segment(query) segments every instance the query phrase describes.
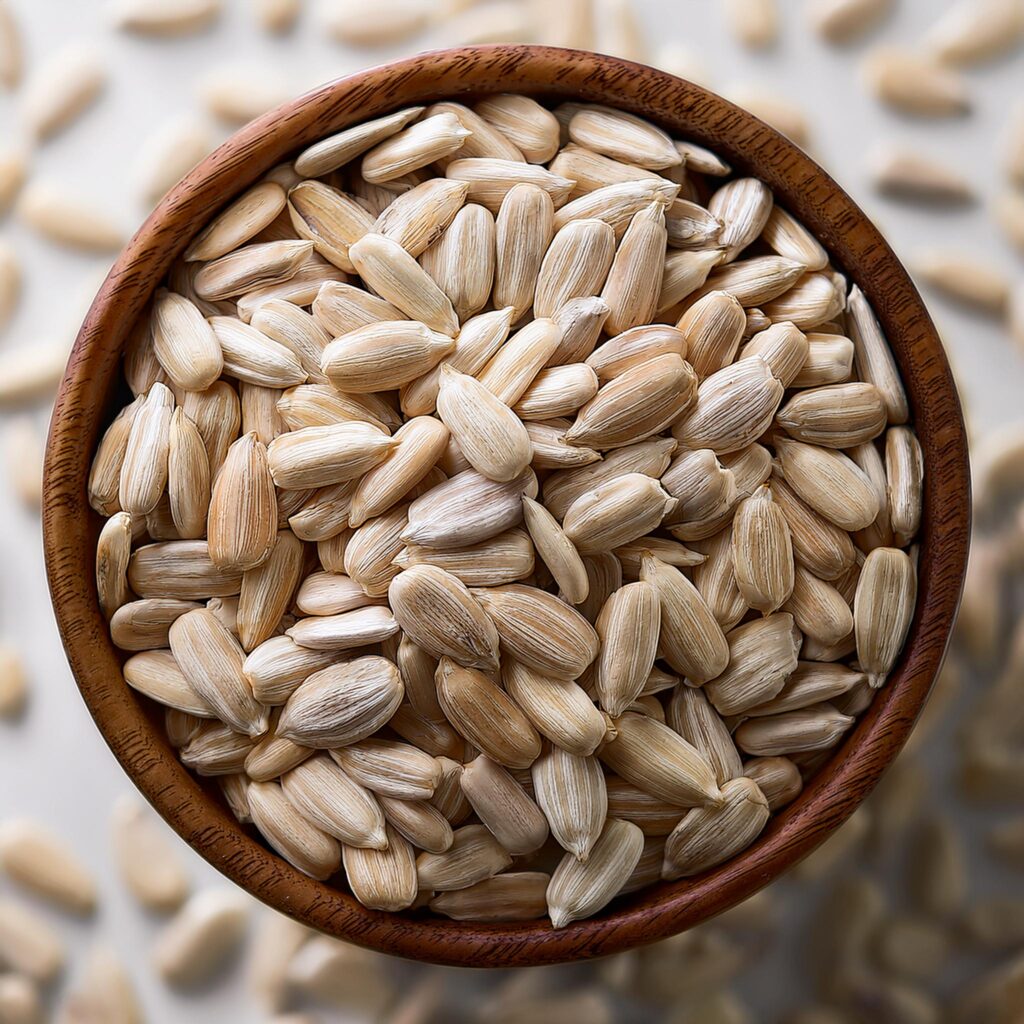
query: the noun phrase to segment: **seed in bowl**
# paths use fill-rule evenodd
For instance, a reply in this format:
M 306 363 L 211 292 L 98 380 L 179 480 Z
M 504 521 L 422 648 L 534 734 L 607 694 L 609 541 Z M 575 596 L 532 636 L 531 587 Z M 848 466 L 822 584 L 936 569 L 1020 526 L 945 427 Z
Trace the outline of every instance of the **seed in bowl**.
M 523 96 L 406 109 L 319 141 L 228 205 L 192 242 L 158 291 L 124 358 L 132 400 L 98 442 L 88 500 L 105 521 L 97 553 L 98 594 L 131 689 L 167 706 L 168 740 L 191 770 L 220 778 L 230 810 L 300 871 L 349 889 L 366 907 L 483 920 L 549 919 L 560 928 L 647 884 L 699 874 L 743 852 L 838 744 L 897 664 L 914 611 L 924 464 L 894 357 L 866 296 L 834 267 L 821 244 L 756 178 L 738 177 L 715 155 L 627 112 L 570 102 L 550 110 Z M 661 869 L 646 855 L 653 835 Z

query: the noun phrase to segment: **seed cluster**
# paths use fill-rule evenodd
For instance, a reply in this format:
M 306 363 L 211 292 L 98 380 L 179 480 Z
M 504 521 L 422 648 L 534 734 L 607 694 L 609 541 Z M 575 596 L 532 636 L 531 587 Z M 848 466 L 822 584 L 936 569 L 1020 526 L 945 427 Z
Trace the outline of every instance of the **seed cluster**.
M 221 778 L 229 807 L 297 868 L 321 880 L 343 871 L 356 899 L 391 912 L 423 907 L 460 920 L 524 920 L 549 915 L 555 928 L 596 913 L 618 894 L 707 870 L 745 849 L 833 750 L 896 663 L 914 612 L 923 461 L 894 359 L 867 298 L 832 266 L 823 247 L 754 178 L 736 178 L 718 156 L 619 109 L 569 102 L 550 111 L 527 96 L 495 95 L 470 108 L 451 102 L 400 111 L 318 142 L 245 193 L 197 236 L 156 294 L 125 355 L 124 372 L 135 397 L 102 437 L 89 478 L 90 504 L 106 518 L 97 549 L 97 590 L 130 687 L 167 706 L 167 737 L 193 771 Z

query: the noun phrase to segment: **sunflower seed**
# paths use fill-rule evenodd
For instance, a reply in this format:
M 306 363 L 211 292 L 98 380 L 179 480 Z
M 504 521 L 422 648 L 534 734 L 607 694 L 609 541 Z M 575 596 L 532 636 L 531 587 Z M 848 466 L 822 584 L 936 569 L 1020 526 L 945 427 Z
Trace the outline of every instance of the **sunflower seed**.
M 26 818 L 10 818 L 0 826 L 0 866 L 11 880 L 43 897 L 62 909 L 85 915 L 92 913 L 96 906 L 97 898 L 95 881 L 73 851 L 47 829 L 36 822 Z
M 209 889 L 193 895 L 157 938 L 153 953 L 153 964 L 163 980 L 176 987 L 195 987 L 214 975 L 240 943 L 248 926 L 250 901 L 242 893 L 227 889 Z
M 893 47 L 878 47 L 868 55 L 863 68 L 866 84 L 878 99 L 897 110 L 910 114 L 927 117 L 938 117 L 965 114 L 971 107 L 965 84 L 958 74 L 942 66 L 932 57 Z
M 605 778 L 597 758 L 576 756 L 553 745 L 535 761 L 530 771 L 537 801 L 546 816 L 553 837 L 568 853 L 581 862 L 586 862 L 605 825 L 608 804 Z

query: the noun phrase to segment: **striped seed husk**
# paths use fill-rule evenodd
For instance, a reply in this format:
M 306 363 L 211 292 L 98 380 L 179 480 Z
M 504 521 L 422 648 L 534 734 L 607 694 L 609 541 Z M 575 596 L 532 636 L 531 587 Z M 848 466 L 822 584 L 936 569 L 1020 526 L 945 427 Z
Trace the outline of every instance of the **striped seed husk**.
M 291 350 L 298 359 L 311 384 L 326 384 L 326 378 L 321 369 L 321 358 L 331 336 L 317 320 L 295 304 L 279 299 L 272 299 L 261 304 L 252 315 L 250 324 L 267 337 Z
M 768 364 L 773 374 L 786 387 L 790 387 L 801 372 L 808 358 L 809 346 L 808 337 L 797 327 L 790 322 L 785 321 L 780 323 L 776 323 L 754 334 L 740 351 L 739 358 L 743 359 L 758 355 Z
M 104 524 L 97 542 L 95 570 L 96 584 L 101 611 L 109 620 L 119 608 L 132 598 L 127 577 L 127 572 L 131 556 L 132 532 L 132 518 L 128 512 L 117 512 Z
M 374 120 L 357 125 L 321 140 L 306 149 L 295 159 L 295 172 L 308 178 L 324 175 L 347 163 L 373 146 L 401 130 L 423 112 L 423 107 L 410 107 Z
M 615 254 L 615 239 L 613 229 L 602 221 L 594 219 L 573 220 L 557 231 L 546 252 L 538 274 L 533 308 L 536 317 L 550 317 L 560 308 L 571 300 L 600 294 L 610 270 Z
M 551 367 L 579 361 L 587 358 L 594 350 L 610 310 L 607 303 L 598 296 L 588 296 L 567 302 L 555 312 L 551 319 L 562 332 L 562 338 L 545 365 Z
M 819 579 L 798 563 L 795 568 L 793 592 L 783 608 L 791 614 L 801 632 L 825 645 L 837 644 L 850 633 L 854 626 L 853 616 L 846 600 L 834 585 Z
M 666 841 L 663 877 L 670 879 L 692 876 L 719 864 L 747 848 L 764 828 L 770 814 L 767 800 L 756 784 L 749 779 L 740 777 L 727 782 L 722 786 L 723 804 L 712 808 L 696 808 L 689 810 Z
M 425 801 L 399 800 L 389 797 L 379 795 L 378 799 L 389 824 L 415 847 L 428 853 L 440 854 L 450 849 L 454 841 L 454 835 L 450 824 L 441 812 L 431 804 Z
M 844 306 L 846 289 L 845 278 L 833 271 L 808 273 L 803 275 L 790 289 L 770 301 L 762 303 L 763 312 L 774 322 L 791 322 L 799 329 L 808 331 L 828 323 L 841 313 Z
M 273 548 L 263 564 L 243 572 L 237 612 L 238 636 L 244 650 L 250 652 L 273 635 L 290 603 L 301 576 L 305 556 L 304 545 L 291 531 L 284 530 L 277 533 Z
M 338 483 L 357 478 L 383 461 L 396 446 L 395 440 L 370 424 L 352 421 L 323 426 L 307 427 L 281 435 L 267 448 L 267 459 L 274 484 L 281 489 L 304 489 Z
M 778 476 L 773 476 L 770 483 L 773 498 L 782 510 L 789 528 L 794 558 L 821 579 L 830 580 L 837 579 L 853 565 L 855 560 L 855 549 L 848 533 L 834 524 L 814 510 L 798 496 L 789 483 Z
M 320 542 L 334 537 L 347 531 L 348 518 L 358 481 L 354 479 L 313 490 L 300 489 L 279 491 L 279 519 L 287 515 L 286 521 L 289 528 L 302 540 Z M 294 507 L 288 496 L 293 496 Z M 288 508 L 282 508 L 287 500 Z
M 496 259 L 495 218 L 486 208 L 477 204 L 469 204 L 458 211 L 447 230 L 420 257 L 421 264 L 450 300 L 461 323 L 478 313 L 487 305 L 492 291 Z
M 276 404 L 280 393 L 277 389 L 241 382 L 239 386 L 240 396 L 241 430 L 243 435 L 254 432 L 261 444 L 267 445 L 277 436 L 284 431 L 284 425 Z
M 667 564 L 680 568 L 700 565 L 706 560 L 706 556 L 676 541 L 649 535 L 630 544 L 617 547 L 614 553 L 621 564 L 624 576 L 631 580 L 638 580 L 644 553 L 649 552 Z
M 256 437 L 255 433 L 250 433 L 235 441 L 228 450 L 224 463 L 213 484 L 207 521 L 207 531 L 210 557 L 217 566 L 231 570 L 248 570 L 259 566 L 270 556 L 277 538 L 277 513 L 276 494 L 266 447 Z
M 779 255 L 756 256 L 719 266 L 711 272 L 701 287 L 686 298 L 688 302 L 696 301 L 711 291 L 720 290 L 731 294 L 747 310 L 764 305 L 790 289 L 803 274 L 805 269 L 803 264 Z M 753 324 L 748 316 L 748 331 L 763 330 L 769 326 L 771 320 L 759 309 L 760 318 Z
M 120 474 L 118 499 L 121 509 L 133 515 L 145 515 L 155 507 L 166 487 L 170 434 L 170 424 L 175 402 L 172 392 L 159 381 L 151 387 L 142 406 L 133 418 Z
M 575 221 L 584 220 L 601 220 L 611 228 L 617 241 L 621 239 L 634 216 L 652 203 L 670 204 L 674 201 L 679 190 L 679 185 L 663 179 L 629 181 L 606 186 L 575 199 L 560 208 L 556 205 L 554 227 L 557 232 Z
M 765 184 L 756 178 L 737 178 L 720 187 L 711 197 L 708 204 L 708 211 L 723 224 L 716 243 L 725 250 L 725 263 L 732 262 L 740 252 L 762 233 L 773 208 L 773 198 L 771 192 Z
M 541 557 L 570 604 L 577 605 L 585 600 L 589 591 L 589 580 L 580 554 L 575 545 L 552 515 L 540 504 L 524 495 L 523 500 L 524 521 L 537 552 Z
M 335 615 L 313 616 L 298 619 L 286 630 L 286 634 L 301 646 L 322 650 L 344 651 L 384 641 L 398 633 L 399 627 L 389 609 L 380 605 L 372 605 Z
M 386 183 L 428 165 L 436 160 L 454 153 L 461 148 L 465 140 L 471 134 L 454 114 L 445 112 L 428 116 L 378 143 L 363 156 L 360 167 L 361 174 L 366 181 L 376 184 Z
M 251 325 L 229 316 L 213 316 L 208 319 L 222 350 L 225 371 L 240 380 L 252 384 L 273 388 L 284 388 L 305 382 L 307 376 L 298 358 L 290 348 L 272 340 Z
M 87 484 L 89 503 L 100 515 L 109 516 L 120 511 L 119 496 L 120 475 L 127 448 L 133 421 L 145 401 L 145 397 L 141 394 L 119 412 L 104 433 L 94 456 Z
M 131 600 L 118 608 L 110 620 L 111 637 L 115 644 L 123 650 L 132 651 L 156 650 L 167 647 L 169 626 L 182 614 L 199 607 L 198 603 L 173 599 L 151 599 Z
M 469 587 L 491 587 L 515 582 L 531 575 L 535 563 L 533 542 L 524 530 L 514 529 L 464 548 L 442 550 L 411 544 L 403 548 L 393 561 L 394 565 L 404 569 L 423 564 L 434 565 L 447 571 Z
M 607 814 L 608 801 L 605 777 L 600 764 L 595 757 L 580 757 L 552 745 L 540 755 L 530 770 L 537 802 L 545 814 L 553 837 L 564 850 L 582 862 L 586 862 L 605 825 Z
M 438 699 L 447 719 L 467 741 L 500 764 L 512 768 L 526 768 L 537 758 L 541 748 L 540 737 L 528 719 L 509 696 L 480 671 L 460 666 L 447 657 L 442 657 L 436 675 Z
M 284 707 L 278 725 L 278 735 L 317 749 L 327 749 L 356 742 L 370 736 L 389 720 L 402 700 L 403 688 L 397 668 L 385 659 L 369 655 L 346 663 L 330 666 L 313 673 L 292 693 Z
M 804 264 L 811 271 L 824 269 L 828 263 L 828 255 L 824 248 L 813 236 L 808 229 L 782 208 L 775 204 L 761 233 L 761 239 L 775 252 L 779 255 Z
M 477 816 L 507 852 L 514 856 L 521 856 L 539 849 L 548 838 L 549 827 L 542 811 L 510 773 L 485 755 L 481 755 L 466 765 L 461 775 L 462 789 Z
M 615 720 L 616 735 L 599 750 L 600 760 L 627 781 L 648 793 L 669 803 L 683 807 L 700 806 L 719 803 L 721 796 L 712 765 L 699 751 L 668 726 L 646 715 L 628 712 Z
M 343 192 L 319 181 L 302 181 L 288 190 L 287 209 L 292 228 L 298 236 L 313 243 L 315 251 L 326 260 L 346 273 L 355 273 L 356 269 L 349 255 L 349 248 L 368 232 L 375 230 L 374 219 L 355 199 Z
M 485 611 L 463 583 L 450 573 L 436 566 L 425 564 L 410 567 L 397 575 L 389 587 L 388 598 L 396 619 L 406 636 L 436 658 L 450 657 L 458 663 L 469 667 L 494 670 L 498 664 L 498 634 Z
M 678 454 L 661 478 L 662 486 L 680 503 L 667 520 L 681 538 L 692 532 L 694 540 L 701 539 L 704 522 L 719 517 L 736 504 L 737 490 L 734 476 L 731 470 L 725 469 L 711 449 L 685 449 Z
M 810 332 L 806 335 L 807 343 L 807 355 L 800 370 L 788 385 L 798 388 L 816 387 L 845 382 L 850 376 L 853 368 L 854 352 L 854 344 L 847 336 Z
M 272 714 L 270 729 L 247 754 L 244 765 L 245 773 L 251 781 L 260 782 L 276 780 L 283 774 L 309 758 L 313 754 L 312 750 L 276 735 L 276 714 Z
M 885 439 L 885 468 L 887 500 L 892 531 L 897 546 L 905 546 L 911 542 L 919 529 L 923 497 L 922 493 L 924 469 L 922 448 L 916 434 L 910 427 L 897 426 L 889 429 Z
M 523 422 L 540 420 L 544 421 L 572 415 L 583 405 L 595 396 L 599 387 L 598 378 L 590 367 L 581 362 L 541 369 L 529 387 L 518 400 L 513 410 Z
M 569 443 L 600 449 L 619 448 L 634 444 L 662 431 L 670 424 L 684 416 L 698 398 L 697 381 L 692 368 L 680 356 L 668 354 L 655 357 L 625 371 L 602 387 L 594 398 L 581 408 L 566 436 Z
M 353 894 L 361 904 L 371 909 L 394 912 L 406 909 L 415 901 L 418 890 L 415 852 L 413 846 L 389 824 L 386 829 L 387 847 L 379 850 L 342 845 L 342 856 L 346 877 Z
M 229 447 L 239 436 L 241 417 L 239 397 L 235 389 L 225 381 L 219 380 L 203 392 L 186 392 L 182 406 L 187 416 L 194 422 L 202 437 L 207 451 L 211 481 L 215 478 L 224 461 Z
M 203 390 L 217 380 L 223 370 L 224 362 L 221 347 L 213 331 L 200 310 L 186 298 L 160 288 L 154 297 L 151 315 L 153 353 L 174 385 L 184 390 Z
M 534 320 L 511 337 L 495 354 L 477 375 L 480 382 L 500 400 L 511 407 L 521 399 L 558 345 L 561 340 L 561 330 L 551 319 L 542 318 Z
M 630 821 L 637 825 L 646 837 L 667 836 L 675 827 L 687 809 L 669 804 L 649 794 L 613 774 L 606 778 L 608 797 L 608 813 L 610 817 Z M 660 878 L 661 863 L 659 859 L 658 870 Z
M 745 709 L 742 713 L 748 717 L 760 717 L 803 708 L 821 702 L 832 700 L 867 682 L 866 674 L 840 664 L 802 661 L 788 678 L 776 696 L 763 704 Z
M 210 261 L 226 255 L 251 240 L 271 224 L 285 208 L 286 200 L 285 190 L 277 182 L 263 181 L 252 187 L 209 223 L 188 247 L 183 255 L 184 261 Z
M 328 281 L 319 288 L 312 303 L 312 313 L 317 322 L 333 336 L 337 337 L 366 326 L 383 321 L 397 321 L 405 318 L 403 312 L 391 303 L 380 297 L 348 283 Z
M 639 117 L 613 108 L 595 104 L 573 104 L 568 130 L 570 140 L 580 146 L 616 160 L 653 170 L 661 170 L 679 165 L 682 161 L 669 136 L 663 130 Z
M 787 755 L 828 749 L 834 746 L 855 720 L 851 717 L 839 713 L 828 701 L 799 710 L 760 718 L 748 719 L 739 726 L 734 734 L 737 745 L 743 752 L 760 757 Z
M 586 757 L 593 753 L 605 738 L 608 726 L 606 719 L 596 707 L 584 689 L 575 682 L 544 676 L 519 662 L 506 658 L 502 670 L 502 680 L 505 690 L 538 732 L 562 750 L 580 757 Z
M 481 117 L 478 113 L 462 104 L 446 101 L 434 104 L 427 108 L 427 117 L 442 113 L 452 113 L 470 133 L 464 141 L 458 155 L 467 158 L 487 158 L 524 163 L 524 156 L 517 146 L 499 130 Z M 446 165 L 449 161 L 443 158 L 437 164 Z
M 720 714 L 727 716 L 745 713 L 746 709 L 763 703 L 775 697 L 796 668 L 801 638 L 794 624 L 794 617 L 786 612 L 779 612 L 735 627 L 727 636 L 730 658 L 728 668 L 703 688 L 706 696 Z
M 500 873 L 512 865 L 512 858 L 507 852 L 483 825 L 467 825 L 455 831 L 453 844 L 445 853 L 421 853 L 416 859 L 417 880 L 420 888 L 440 892 L 462 889 Z
M 441 777 L 431 801 L 445 816 L 452 825 L 462 824 L 473 812 L 461 789 L 461 775 L 464 768 L 463 764 L 445 755 L 440 755 L 437 759 L 441 769 Z
M 651 324 L 631 328 L 605 342 L 586 358 L 586 364 L 596 372 L 599 381 L 604 384 L 637 365 L 661 355 L 673 354 L 685 359 L 687 355 L 687 337 L 682 331 L 666 325 Z
M 847 323 L 848 335 L 854 346 L 854 368 L 858 378 L 874 385 L 881 392 L 885 404 L 889 425 L 904 424 L 909 419 L 909 409 L 905 389 L 896 366 L 894 357 L 878 320 L 870 304 L 858 286 L 854 285 L 850 289 L 847 301 Z
M 886 424 L 886 413 L 881 394 L 873 385 L 861 382 L 850 382 L 802 390 L 781 407 L 777 415 L 777 422 L 792 437 L 799 441 L 834 448 L 847 449 L 872 440 L 884 431 Z
M 644 843 L 643 834 L 637 826 L 625 821 L 609 819 L 585 864 L 568 853 L 562 860 L 552 875 L 547 891 L 548 912 L 554 928 L 561 928 L 572 921 L 591 916 L 607 904 L 621 889 L 630 877 L 640 858 Z
M 407 800 L 427 800 L 432 798 L 442 778 L 442 769 L 437 759 L 415 746 L 387 739 L 368 739 L 329 751 L 330 756 L 353 779 L 368 790 L 383 796 Z
M 259 288 L 284 282 L 296 273 L 302 263 L 314 250 L 310 241 L 289 239 L 279 241 L 250 243 L 203 264 L 193 280 L 193 287 L 200 298 L 213 301 L 235 297 Z
M 720 787 L 728 781 L 744 774 L 740 756 L 728 728 L 719 713 L 711 704 L 703 689 L 683 685 L 675 688 L 669 703 L 666 723 L 677 732 L 705 757 L 714 769 L 716 779 Z
M 570 141 L 561 148 L 549 167 L 555 172 L 576 181 L 572 194 L 573 199 L 607 185 L 639 180 L 657 180 L 659 176 L 653 171 L 606 157 Z
M 696 542 L 705 559 L 693 568 L 691 576 L 694 586 L 723 630 L 729 630 L 741 621 L 747 611 L 747 606 L 736 583 L 733 566 L 731 526 L 727 526 L 708 539 Z
M 574 183 L 539 166 L 506 159 L 477 157 L 471 158 L 458 158 L 449 164 L 445 171 L 446 178 L 470 183 L 469 201 L 478 203 L 488 208 L 492 213 L 497 214 L 506 195 L 516 186 L 522 183 L 535 185 L 543 189 L 550 197 L 556 210 L 564 204 Z
M 204 608 L 191 611 L 179 617 L 170 628 L 169 637 L 171 651 L 182 673 L 192 688 L 216 712 L 218 717 L 238 732 L 253 737 L 262 735 L 269 726 L 269 711 L 255 699 L 242 668 L 246 656 L 236 638 L 210 610 Z
M 402 548 L 402 534 L 406 528 L 408 506 L 399 506 L 365 523 L 348 536 L 344 546 L 343 571 L 356 581 L 370 597 L 383 597 L 387 595 L 390 584 L 400 571 L 393 561 Z
M 208 546 L 205 540 L 187 541 L 183 540 L 145 545 L 133 551 L 128 568 L 128 580 L 132 591 L 140 597 L 180 598 L 186 600 L 204 599 L 214 596 L 230 596 L 239 593 L 242 573 L 218 568 L 209 557 Z
M 669 251 L 666 256 L 662 276 L 661 289 L 657 303 L 657 313 L 662 314 L 672 309 L 703 287 L 714 268 L 719 265 L 722 257 L 722 249 L 698 249 L 694 250 Z
M 313 426 L 328 426 L 342 422 L 365 422 L 386 433 L 401 423 L 394 423 L 395 413 L 378 396 L 367 393 L 362 394 L 342 393 L 325 383 L 299 385 L 282 391 L 278 399 L 277 407 L 286 427 L 292 431 Z
M 917 588 L 916 572 L 908 553 L 894 548 L 877 548 L 868 554 L 861 572 L 854 601 L 853 624 L 856 636 L 858 661 L 873 688 L 880 687 L 893 667 L 903 646 L 914 612 Z
M 661 617 L 659 591 L 649 582 L 638 581 L 624 586 L 609 597 L 597 618 L 596 629 L 601 642 L 601 649 L 596 663 L 595 686 L 601 706 L 614 718 L 619 717 L 641 692 L 653 665 L 657 651 Z
M 635 214 L 625 232 L 616 252 L 600 294 L 610 310 L 606 325 L 609 332 L 617 334 L 634 327 L 649 323 L 654 317 L 660 292 L 668 234 L 665 224 L 665 205 L 660 202 L 653 202 Z
M 798 766 L 786 757 L 755 757 L 744 762 L 742 774 L 757 784 L 768 802 L 769 810 L 773 813 L 790 803 L 799 795 L 803 787 L 803 780 Z
M 641 565 L 641 579 L 654 585 L 659 595 L 661 614 L 659 647 L 669 665 L 697 685 L 719 676 L 729 662 L 729 652 L 725 636 L 706 603 L 696 588 L 677 568 L 668 565 L 651 556 L 644 556 Z
M 583 616 L 551 594 L 519 584 L 473 591 L 495 625 L 503 651 L 540 673 L 558 679 L 576 679 L 598 654 L 599 642 L 596 632 Z
M 684 354 L 692 366 L 700 382 L 734 361 L 744 332 L 746 320 L 742 305 L 727 291 L 711 291 L 704 295 L 689 307 L 678 322 L 677 327 L 687 341 Z
M 212 777 L 242 773 L 247 756 L 255 745 L 255 740 L 235 731 L 221 722 L 204 722 L 185 746 L 180 749 L 179 756 L 183 763 L 201 776 Z
M 399 196 L 381 213 L 371 230 L 398 241 L 413 257 L 419 257 L 443 234 L 463 207 L 468 193 L 468 185 L 440 178 L 427 180 Z
M 733 520 L 732 531 L 733 568 L 737 586 L 745 602 L 766 616 L 776 611 L 788 600 L 794 586 L 794 560 L 789 528 L 783 509 L 773 501 L 771 489 L 763 483 L 752 495 L 739 503 Z
M 874 488 L 879 504 L 879 512 L 874 522 L 864 529 L 856 532 L 853 537 L 858 547 L 865 552 L 879 546 L 892 546 L 894 539 L 890 514 L 890 507 L 887 476 L 882 454 L 874 443 L 867 442 L 846 450 L 849 456 L 866 475 Z
M 519 149 L 527 160 L 533 163 L 545 163 L 552 159 L 558 151 L 560 138 L 560 127 L 556 118 L 535 100 L 525 96 L 509 94 L 501 94 L 488 97 L 476 104 L 473 109 L 482 118 L 499 131 Z
M 641 473 L 630 473 L 606 482 L 576 499 L 566 512 L 563 522 L 564 535 L 584 554 L 592 554 L 629 543 L 653 531 L 678 503 L 657 481 Z
M 510 189 L 501 203 L 496 220 L 496 255 L 492 301 L 496 309 L 513 308 L 512 321 L 517 322 L 533 305 L 539 271 L 553 236 L 554 207 L 550 196 L 543 188 L 527 183 L 520 183 Z
M 545 896 L 550 876 L 543 872 L 522 872 L 504 872 L 463 889 L 440 893 L 429 901 L 430 909 L 454 920 L 491 921 L 501 922 L 533 920 L 545 915 L 547 906 Z
M 184 676 L 169 650 L 157 649 L 138 653 L 127 659 L 123 667 L 125 682 L 132 688 L 164 705 L 187 713 L 192 716 L 207 718 L 214 717 L 215 713 L 209 704 Z

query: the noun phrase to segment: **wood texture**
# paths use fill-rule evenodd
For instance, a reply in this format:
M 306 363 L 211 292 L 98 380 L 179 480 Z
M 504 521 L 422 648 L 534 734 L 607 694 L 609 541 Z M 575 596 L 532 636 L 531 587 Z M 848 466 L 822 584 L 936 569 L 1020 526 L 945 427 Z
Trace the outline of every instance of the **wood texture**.
M 172 190 L 126 247 L 102 287 L 77 338 L 54 411 L 46 460 L 44 527 L 46 565 L 58 624 L 78 686 L 102 734 L 130 777 L 177 832 L 224 874 L 271 906 L 329 934 L 389 953 L 438 963 L 484 967 L 542 964 L 607 955 L 672 935 L 723 911 L 766 884 L 810 851 L 851 814 L 903 746 L 941 663 L 957 606 L 966 562 L 969 528 L 969 481 L 965 433 L 954 383 L 937 334 L 906 272 L 863 213 L 823 170 L 771 128 L 726 101 L 692 84 L 640 65 L 583 52 L 526 46 L 495 46 L 429 53 L 337 80 L 268 114 L 239 131 Z M 182 766 L 164 738 L 161 713 L 123 684 L 121 662 L 98 607 L 92 563 L 100 521 L 86 501 L 86 478 L 97 439 L 124 395 L 118 359 L 131 327 L 173 260 L 214 214 L 273 166 L 322 136 L 406 105 L 504 91 L 527 93 L 552 102 L 568 98 L 611 104 L 652 119 L 676 135 L 712 147 L 742 172 L 764 179 L 784 206 L 804 222 L 871 301 L 892 344 L 908 392 L 926 463 L 918 606 L 904 654 L 890 680 L 832 758 L 793 804 L 773 818 L 760 840 L 733 861 L 693 879 L 662 884 L 613 902 L 600 916 L 554 931 L 546 921 L 503 925 L 459 923 L 424 914 L 392 915 L 364 909 L 344 889 L 306 878 L 267 849 L 252 831 L 235 824 L 214 786 L 204 786 Z

